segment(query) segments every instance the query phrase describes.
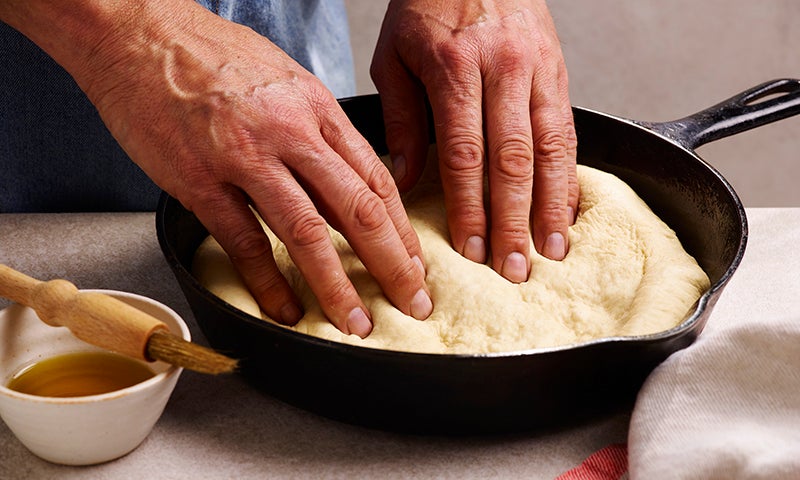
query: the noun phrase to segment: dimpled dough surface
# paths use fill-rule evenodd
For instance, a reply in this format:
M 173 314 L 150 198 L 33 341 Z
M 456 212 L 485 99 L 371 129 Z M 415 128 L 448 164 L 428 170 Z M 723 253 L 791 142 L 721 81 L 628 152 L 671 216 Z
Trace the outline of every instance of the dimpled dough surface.
M 331 229 L 331 235 L 346 270 L 372 314 L 374 329 L 366 339 L 342 334 L 326 320 L 314 296 L 288 256 L 285 247 L 269 232 L 278 265 L 301 299 L 306 313 L 297 326 L 286 328 L 340 342 L 381 349 L 433 353 L 473 353 L 508 352 L 579 343 L 598 338 L 649 334 L 666 330 L 680 323 L 710 282 L 706 275 L 684 250 L 675 235 L 626 184 L 610 174 L 579 165 L 578 172 L 581 194 L 578 218 L 569 233 L 570 250 L 563 262 L 552 261 L 537 254 L 531 244 L 531 274 L 527 282 L 513 285 L 487 266 L 464 259 L 450 245 L 439 180 L 432 173 L 404 198 L 409 217 L 419 235 L 427 265 L 427 280 L 434 304 L 433 314 L 422 322 L 405 315 L 391 305 L 340 234 Z M 193 271 L 202 285 L 232 305 L 267 321 L 219 245 L 210 236 L 196 252 Z

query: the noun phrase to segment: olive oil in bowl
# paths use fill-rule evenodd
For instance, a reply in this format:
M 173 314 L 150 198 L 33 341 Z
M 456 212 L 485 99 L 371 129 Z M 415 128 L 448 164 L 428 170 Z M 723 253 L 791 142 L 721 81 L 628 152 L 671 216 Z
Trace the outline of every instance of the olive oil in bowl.
M 97 352 L 81 352 L 58 355 L 35 363 L 21 370 L 12 377 L 7 386 L 9 389 L 27 394 L 46 397 L 76 397 L 103 394 L 129 387 L 153 377 L 155 373 L 144 363 L 115 353 L 95 351 Z

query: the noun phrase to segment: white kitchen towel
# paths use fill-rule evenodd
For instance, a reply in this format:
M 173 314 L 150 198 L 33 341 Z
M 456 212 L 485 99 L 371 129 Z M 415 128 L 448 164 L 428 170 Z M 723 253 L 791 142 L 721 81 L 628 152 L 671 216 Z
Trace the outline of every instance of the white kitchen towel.
M 750 246 L 739 270 L 722 296 L 705 331 L 692 346 L 674 354 L 652 373 L 639 393 L 632 417 L 628 441 L 630 478 L 638 479 L 800 479 L 800 276 L 800 255 L 796 246 L 800 241 L 800 230 L 787 228 L 768 212 L 759 212 L 759 221 L 751 226 Z
M 800 479 L 800 317 L 761 323 L 757 326 L 739 326 L 704 337 L 692 348 L 674 355 L 650 377 L 640 395 L 632 417 L 629 438 L 629 468 L 632 479 Z

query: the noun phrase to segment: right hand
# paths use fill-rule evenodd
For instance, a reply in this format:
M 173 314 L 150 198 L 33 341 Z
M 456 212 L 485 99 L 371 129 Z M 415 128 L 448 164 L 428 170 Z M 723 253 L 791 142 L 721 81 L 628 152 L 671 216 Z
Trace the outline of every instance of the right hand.
M 401 192 L 412 187 L 423 172 L 428 146 L 428 129 L 424 101 L 429 100 L 436 134 L 439 165 L 452 246 L 464 256 L 481 264 L 490 258 L 493 269 L 515 284 L 529 279 L 531 235 L 537 252 L 553 260 L 563 260 L 568 250 L 568 229 L 578 211 L 579 189 L 576 170 L 577 141 L 568 93 L 567 71 L 553 22 L 544 0 L 393 0 L 388 7 L 371 68 L 372 78 L 381 96 L 388 144 Z
M 95 105 L 111 132 L 134 161 L 162 188 L 191 210 L 225 249 L 263 310 L 272 318 L 284 324 L 295 324 L 302 314 L 300 302 L 275 264 L 267 237 L 249 208 L 251 204 L 280 238 L 331 322 L 343 332 L 366 337 L 372 328 L 369 312 L 345 273 L 327 232 L 326 221 L 343 234 L 390 300 L 400 311 L 422 320 L 432 312 L 419 241 L 408 220 L 390 173 L 349 121 L 330 92 L 318 80 L 268 40 L 249 29 L 220 18 L 189 0 L 166 1 L 135 3 L 130 11 L 118 12 L 113 25 L 81 56 L 77 50 L 64 63 Z

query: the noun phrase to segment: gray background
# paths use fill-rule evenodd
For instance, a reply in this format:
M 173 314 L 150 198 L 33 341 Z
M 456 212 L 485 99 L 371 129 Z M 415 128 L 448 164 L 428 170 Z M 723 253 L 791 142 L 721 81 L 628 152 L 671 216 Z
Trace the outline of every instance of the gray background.
M 608 0 L 556 0 L 548 2 L 558 30 L 569 71 L 571 100 L 573 104 L 637 120 L 662 121 L 676 119 L 707 107 L 750 87 L 774 78 L 800 77 L 800 0 Z M 747 207 L 800 206 L 800 190 L 793 185 L 800 179 L 800 120 L 800 116 L 699 147 L 698 154 L 715 166 L 731 183 Z M 388 0 L 347 0 L 357 73 L 358 94 L 376 92 L 367 71 Z

